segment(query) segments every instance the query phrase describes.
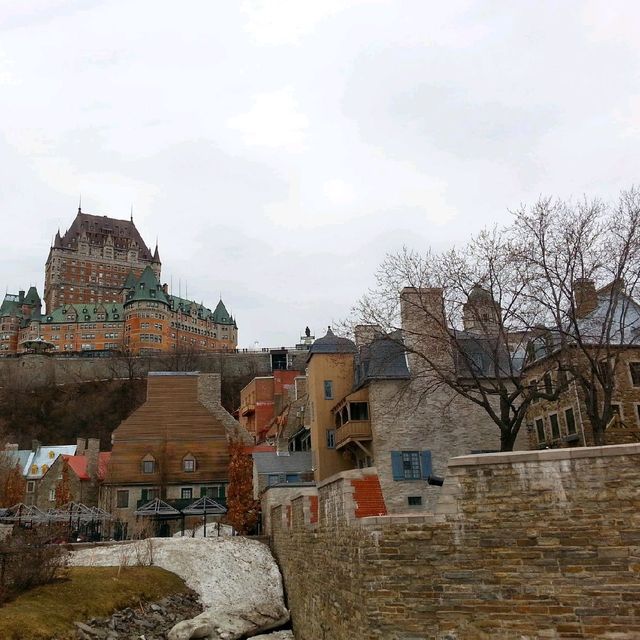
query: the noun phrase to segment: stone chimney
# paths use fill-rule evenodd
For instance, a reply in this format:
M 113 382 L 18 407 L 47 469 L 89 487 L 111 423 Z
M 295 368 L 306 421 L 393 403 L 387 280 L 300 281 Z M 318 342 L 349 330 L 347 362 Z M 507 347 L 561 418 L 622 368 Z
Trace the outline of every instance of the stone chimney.
M 365 345 L 371 344 L 376 336 L 382 333 L 381 328 L 377 325 L 357 325 L 354 330 L 355 343 L 358 348 Z
M 74 455 L 80 456 L 85 455 L 85 452 L 87 443 L 85 439 L 83 438 L 77 438 L 76 447 L 76 454 Z
M 205 406 L 209 406 L 210 403 L 220 404 L 221 400 L 221 378 L 220 374 L 199 374 L 197 381 L 198 391 L 197 389 L 198 400 Z
M 16 443 L 6 443 L 4 449 L 6 451 L 18 451 L 20 446 Z
M 295 395 L 294 399 L 297 400 L 303 397 L 307 392 L 307 380 L 306 376 L 299 376 L 294 379 L 295 387 Z
M 585 278 L 575 279 L 573 283 L 573 290 L 576 307 L 576 316 L 579 318 L 584 317 L 596 308 L 597 304 L 597 294 L 594 282 L 593 280 Z
M 35 439 L 32 439 L 31 449 L 33 452 L 37 452 L 40 446 L 40 444 L 39 440 Z
M 426 361 L 410 351 L 427 355 L 432 362 L 439 361 L 443 365 L 453 367 L 453 362 L 449 334 L 444 311 L 443 292 L 441 288 L 407 288 L 403 289 L 400 296 L 401 314 L 401 324 L 404 341 L 409 350 L 408 356 L 411 370 L 418 372 L 426 366 Z
M 97 477 L 100 447 L 100 440 L 96 438 L 88 438 L 84 454 L 87 458 L 87 473 L 90 479 L 94 481 Z

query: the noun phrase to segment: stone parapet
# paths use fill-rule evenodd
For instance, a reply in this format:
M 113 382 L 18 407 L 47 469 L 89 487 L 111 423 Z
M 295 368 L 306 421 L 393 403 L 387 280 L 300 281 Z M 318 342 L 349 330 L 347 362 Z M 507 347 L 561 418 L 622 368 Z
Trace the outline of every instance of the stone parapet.
M 354 482 L 371 479 L 373 471 L 341 473 L 273 508 L 272 545 L 284 575 L 297 639 L 359 640 L 445 638 L 595 638 L 614 637 L 620 640 L 640 637 L 640 444 L 604 447 L 465 456 L 451 460 L 436 512 L 356 517 L 357 501 Z M 318 519 L 314 522 L 314 500 L 318 500 Z

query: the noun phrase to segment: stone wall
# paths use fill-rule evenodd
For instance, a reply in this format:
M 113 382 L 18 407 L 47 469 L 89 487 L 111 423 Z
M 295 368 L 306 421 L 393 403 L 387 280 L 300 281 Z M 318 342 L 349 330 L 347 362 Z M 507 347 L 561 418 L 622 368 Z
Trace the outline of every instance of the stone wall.
M 356 518 L 357 501 L 349 487 L 355 478 L 338 476 L 318 488 L 318 516 L 314 522 L 314 495 L 302 495 L 272 509 L 272 544 L 283 572 L 297 640 L 302 640 L 468 638 L 640 638 L 640 444 L 619 446 L 466 456 L 451 460 L 436 513 Z
M 100 357 L 61 357 L 27 354 L 17 358 L 0 358 L 0 387 L 10 384 L 28 388 L 51 384 L 72 384 L 86 381 L 146 376 L 149 371 L 196 371 L 217 373 L 226 378 L 243 378 L 249 376 L 272 375 L 271 354 L 267 352 L 241 352 L 237 353 L 218 353 L 198 355 L 181 354 L 176 356 Z M 307 351 L 291 351 L 292 366 L 300 370 L 304 370 Z

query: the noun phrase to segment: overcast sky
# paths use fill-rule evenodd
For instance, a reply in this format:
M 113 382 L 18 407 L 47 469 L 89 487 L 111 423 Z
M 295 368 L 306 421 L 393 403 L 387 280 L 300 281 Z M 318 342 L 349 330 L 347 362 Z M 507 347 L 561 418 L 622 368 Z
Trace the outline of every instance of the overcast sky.
M 0 284 L 11 292 L 35 283 L 42 294 L 44 265 L 53 234 L 71 225 L 81 192 L 83 211 L 126 218 L 133 204 L 134 220 L 148 244 L 159 243 L 164 280 L 212 308 L 221 297 L 237 318 L 241 346 L 293 345 L 307 324 L 318 337 L 372 284 L 373 272 L 388 250 L 457 244 L 483 226 L 508 221 L 508 210 L 545 194 L 574 197 L 585 193 L 609 198 L 640 179 L 640 2 L 466 2 L 415 0 L 216 0 L 172 2 L 157 0 L 0 0 Z

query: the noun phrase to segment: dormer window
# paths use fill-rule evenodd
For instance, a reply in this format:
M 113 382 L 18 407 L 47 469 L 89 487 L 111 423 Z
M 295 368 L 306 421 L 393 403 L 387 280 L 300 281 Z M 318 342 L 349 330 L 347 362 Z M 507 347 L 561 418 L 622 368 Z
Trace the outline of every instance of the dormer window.
M 151 474 L 156 473 L 157 469 L 156 462 L 155 458 L 150 454 L 147 454 L 142 461 L 142 472 L 145 474 Z
M 196 461 L 195 457 L 191 454 L 187 454 L 183 459 L 182 463 L 183 471 L 189 473 L 193 473 L 196 469 Z

